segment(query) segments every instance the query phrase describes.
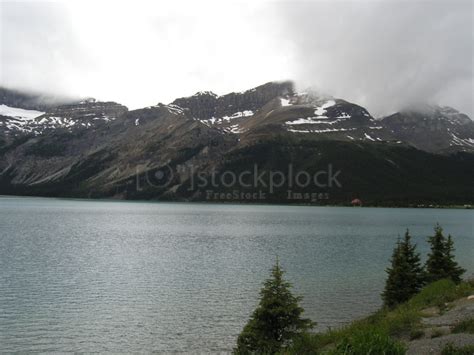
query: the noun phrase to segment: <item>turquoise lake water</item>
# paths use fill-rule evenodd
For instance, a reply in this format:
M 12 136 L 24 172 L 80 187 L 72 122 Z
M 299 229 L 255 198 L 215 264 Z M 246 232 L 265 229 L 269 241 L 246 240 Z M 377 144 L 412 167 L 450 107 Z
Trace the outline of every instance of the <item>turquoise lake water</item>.
M 0 352 L 22 351 L 131 352 L 226 352 L 231 350 L 238 334 L 258 301 L 258 292 L 277 256 L 294 286 L 294 293 L 304 296 L 305 315 L 318 323 L 318 330 L 341 325 L 375 311 L 381 304 L 380 296 L 390 255 L 397 237 L 409 228 L 424 258 L 427 251 L 426 239 L 437 221 L 454 237 L 457 261 L 472 275 L 474 271 L 474 210 L 357 208 L 126 202 L 88 201 L 57 199 L 0 197 Z

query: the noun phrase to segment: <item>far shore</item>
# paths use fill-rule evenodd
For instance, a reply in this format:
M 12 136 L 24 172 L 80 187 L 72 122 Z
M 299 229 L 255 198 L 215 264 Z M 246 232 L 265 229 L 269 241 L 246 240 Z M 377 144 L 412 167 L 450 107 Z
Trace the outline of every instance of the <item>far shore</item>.
M 230 201 L 217 201 L 187 200 L 183 199 L 169 200 L 165 200 L 151 199 L 147 200 L 137 199 L 124 199 L 111 197 L 107 198 L 74 197 L 56 196 L 21 195 L 10 195 L 0 194 L 0 198 L 20 198 L 51 199 L 80 201 L 115 202 L 144 203 L 151 203 L 194 204 L 199 205 L 203 204 L 216 205 L 233 205 L 266 206 L 285 206 L 308 207 L 322 207 L 339 208 L 343 207 L 348 208 L 395 208 L 418 209 L 474 209 L 474 201 L 472 204 L 460 205 L 417 204 L 403 205 L 387 205 L 365 204 L 361 206 L 353 206 L 349 204 L 327 204 L 305 203 L 264 202 L 254 201 L 238 201 L 234 200 Z

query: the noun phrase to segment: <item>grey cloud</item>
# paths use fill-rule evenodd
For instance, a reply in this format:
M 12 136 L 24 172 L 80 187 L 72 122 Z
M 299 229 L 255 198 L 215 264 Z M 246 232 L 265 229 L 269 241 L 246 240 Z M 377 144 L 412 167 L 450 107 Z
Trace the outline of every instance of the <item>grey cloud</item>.
M 282 79 L 281 74 L 292 73 L 300 88 L 313 86 L 326 93 L 365 105 L 375 115 L 387 114 L 418 102 L 432 102 L 452 106 L 473 116 L 473 1 L 439 1 L 372 0 L 364 1 L 286 1 L 264 2 L 260 11 L 245 13 L 247 22 L 240 21 L 228 25 L 254 30 L 248 38 L 236 31 L 229 35 L 226 27 L 209 28 L 200 32 L 199 11 L 216 10 L 215 17 L 229 18 L 226 11 L 199 4 L 188 20 L 178 13 L 160 19 L 159 26 L 149 26 L 149 31 L 136 33 L 147 35 L 148 42 L 132 35 L 117 39 L 112 30 L 101 36 L 100 30 L 107 27 L 107 16 L 113 14 L 108 7 L 96 20 L 105 22 L 91 32 L 95 46 L 82 42 L 92 39 L 80 33 L 90 25 L 85 15 L 71 14 L 62 2 L 0 2 L 0 85 L 58 95 L 102 95 L 129 104 L 128 100 L 153 103 L 171 98 L 163 96 L 187 94 L 191 89 L 220 89 L 246 89 L 231 87 L 230 82 L 253 86 L 260 72 L 265 72 L 265 80 Z M 130 44 L 138 40 L 144 43 L 139 47 L 133 46 L 138 55 L 122 62 L 119 86 L 106 67 L 121 55 L 117 43 L 128 55 Z M 176 66 L 171 70 L 180 73 L 186 70 L 190 73 L 175 77 L 157 70 L 167 64 Z M 133 14 L 125 13 L 124 26 L 130 26 L 131 35 L 140 19 L 133 19 Z M 288 63 L 284 68 L 267 70 L 273 57 L 275 63 Z M 198 45 L 188 34 L 202 33 Z M 193 54 L 183 49 L 173 58 L 176 49 L 189 47 Z M 245 60 L 231 61 L 237 53 Z M 137 67 L 143 68 L 135 75 L 123 75 L 135 72 Z M 155 11 L 161 14 L 162 6 L 157 4 Z M 162 38 L 159 46 L 154 43 L 154 38 Z M 71 15 L 75 19 L 76 28 L 71 23 Z M 111 41 L 113 47 L 101 45 Z M 138 6 L 132 2 L 128 6 Z
M 82 75 L 87 75 L 88 55 L 82 48 L 72 28 L 70 28 L 64 7 L 58 2 L 35 2 L 31 1 L 17 2 L 1 1 L 0 6 L 0 83 L 7 87 L 41 93 L 51 93 L 57 95 L 68 95 L 72 94 L 70 79 L 74 79 L 72 74 L 82 70 Z
M 358 102 L 366 106 L 376 115 L 386 114 L 419 102 L 429 102 L 451 105 L 471 115 L 474 111 L 472 98 L 473 90 L 473 3 L 454 1 L 389 1 L 344 2 L 340 1 L 314 2 L 302 1 L 298 2 L 279 3 L 279 15 L 286 29 L 287 36 L 294 42 L 296 78 L 301 87 L 314 86 L 321 91 Z

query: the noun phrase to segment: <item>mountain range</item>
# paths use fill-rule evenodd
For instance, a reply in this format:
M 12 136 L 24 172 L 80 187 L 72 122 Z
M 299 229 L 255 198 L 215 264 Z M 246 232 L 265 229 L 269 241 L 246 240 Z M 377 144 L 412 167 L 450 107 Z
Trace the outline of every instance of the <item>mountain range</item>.
M 427 105 L 414 106 L 385 117 L 374 118 L 366 108 L 342 99 L 319 94 L 312 91 L 296 92 L 292 81 L 268 83 L 246 91 L 220 96 L 208 91 L 199 92 L 192 96 L 179 98 L 168 104 L 159 103 L 153 106 L 132 110 L 116 102 L 103 102 L 90 98 L 80 100 L 36 95 L 0 88 L 0 194 L 48 196 L 201 201 L 254 201 L 256 196 L 266 195 L 263 202 L 346 204 L 356 198 L 370 205 L 393 205 L 472 204 L 474 200 L 474 122 L 466 115 L 452 108 Z M 338 171 L 335 185 L 296 182 L 291 179 L 292 172 L 301 178 L 327 175 Z M 249 177 L 263 173 L 267 180 L 251 184 L 236 180 L 243 174 Z

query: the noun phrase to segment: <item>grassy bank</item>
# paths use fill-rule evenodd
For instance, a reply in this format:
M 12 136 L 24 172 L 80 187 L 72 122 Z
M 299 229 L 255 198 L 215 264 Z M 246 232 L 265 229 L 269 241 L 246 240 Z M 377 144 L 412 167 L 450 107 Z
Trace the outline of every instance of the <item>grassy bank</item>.
M 467 296 L 474 293 L 474 281 L 464 282 L 457 285 L 449 280 L 440 280 L 429 285 L 407 302 L 391 310 L 383 309 L 368 317 L 354 322 L 348 326 L 335 330 L 329 330 L 323 333 L 309 334 L 297 339 L 291 347 L 284 352 L 284 354 L 318 354 L 337 355 L 342 354 L 346 355 L 353 354 L 404 354 L 406 350 L 406 343 L 425 335 L 421 321 L 422 317 L 429 316 L 428 309 L 435 307 L 442 312 L 449 307 L 448 303 Z M 449 354 L 462 354 L 470 349 L 459 349 L 447 346 L 444 353 Z M 472 321 L 459 325 L 460 329 L 472 329 Z

